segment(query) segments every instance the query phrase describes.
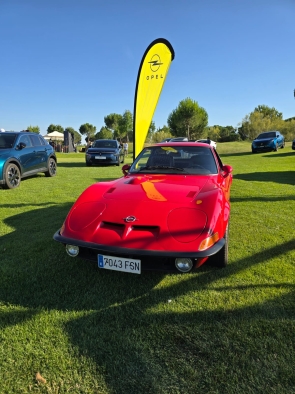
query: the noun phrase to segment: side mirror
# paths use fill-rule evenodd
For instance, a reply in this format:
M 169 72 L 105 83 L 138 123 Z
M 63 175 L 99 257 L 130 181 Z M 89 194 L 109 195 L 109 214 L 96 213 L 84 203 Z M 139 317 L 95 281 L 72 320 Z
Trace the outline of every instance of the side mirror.
M 23 149 L 27 146 L 26 145 L 24 142 L 20 142 L 17 147 L 18 147 L 18 149 L 22 150 Z
M 224 178 L 225 177 L 226 177 L 233 172 L 233 168 L 229 165 L 224 165 L 222 168 Z
M 124 164 L 126 165 L 122 166 L 122 171 L 125 177 L 126 176 L 127 176 L 128 173 L 130 168 L 132 167 L 128 164 Z

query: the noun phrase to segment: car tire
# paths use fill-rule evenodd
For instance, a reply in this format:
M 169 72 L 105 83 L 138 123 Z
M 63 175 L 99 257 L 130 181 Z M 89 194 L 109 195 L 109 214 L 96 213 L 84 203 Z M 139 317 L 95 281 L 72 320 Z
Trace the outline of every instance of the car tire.
M 4 172 L 4 179 L 5 183 L 4 187 L 7 189 L 13 189 L 19 186 L 21 181 L 21 175 L 19 167 L 15 164 L 13 163 L 8 163 L 8 165 L 6 165 Z
M 52 177 L 56 175 L 57 171 L 57 166 L 56 162 L 54 158 L 50 158 L 48 162 L 48 167 L 46 168 L 48 168 L 46 172 L 45 171 L 45 176 L 48 177 Z
M 274 151 L 278 151 L 278 145 L 277 142 L 274 150 Z
M 226 231 L 224 236 L 225 242 L 225 244 L 220 251 L 215 254 L 215 255 L 211 257 L 211 265 L 212 265 L 218 268 L 224 268 L 227 266 L 228 262 L 228 252 L 229 232 L 229 225 L 227 225 Z
M 87 167 L 92 166 L 92 163 L 88 162 L 86 162 L 86 166 L 89 166 Z
M 252 149 L 252 153 L 256 153 L 258 152 L 254 149 Z

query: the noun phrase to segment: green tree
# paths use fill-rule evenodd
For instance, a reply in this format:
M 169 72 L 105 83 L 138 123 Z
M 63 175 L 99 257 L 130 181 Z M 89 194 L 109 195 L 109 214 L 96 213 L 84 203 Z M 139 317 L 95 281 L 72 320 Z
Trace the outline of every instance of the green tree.
M 240 139 L 240 135 L 238 134 L 233 126 L 224 126 L 226 127 L 218 126 L 220 127 L 219 136 L 217 141 L 220 142 L 227 142 L 236 141 Z
M 169 116 L 167 122 L 172 134 L 176 136 L 187 136 L 188 139 L 198 139 L 202 136 L 204 131 L 208 124 L 208 115 L 204 108 L 200 107 L 197 102 L 189 98 L 180 101 L 178 106 Z
M 40 132 L 40 127 L 38 126 L 31 126 L 31 125 L 27 127 L 27 131 L 28 130 L 35 133 L 39 134 Z
M 168 126 L 165 125 L 161 128 L 159 128 L 153 133 L 152 142 L 157 143 L 163 141 L 164 139 L 171 138 L 173 137 Z
M 79 129 L 80 134 L 84 135 L 87 137 L 85 138 L 86 142 L 90 141 L 88 140 L 93 141 L 95 138 L 96 127 L 91 124 L 87 123 L 83 124 L 82 124 Z
M 101 127 L 101 128 L 99 132 L 95 134 L 95 139 L 111 139 L 113 138 L 113 134 L 112 130 L 109 129 L 105 127 Z
M 215 126 L 210 126 L 206 127 L 206 128 L 203 135 L 204 138 L 208 137 L 212 140 L 217 142 L 219 139 L 220 131 L 222 127 L 218 125 L 213 125 Z
M 266 131 L 276 130 L 280 130 L 283 126 L 282 113 L 278 111 L 274 108 L 271 108 L 265 105 L 259 105 L 249 114 L 244 117 L 242 121 L 242 125 L 239 129 L 239 133 L 242 139 L 248 138 L 253 139 L 260 133 Z
M 119 121 L 118 128 L 118 136 L 120 139 L 124 138 L 128 141 L 127 142 L 132 138 L 133 122 L 133 118 L 132 113 L 128 110 L 126 110 L 121 117 Z
M 116 134 L 118 134 L 118 132 L 119 126 L 122 121 L 122 115 L 114 113 L 112 113 L 104 117 L 104 121 L 107 128 L 112 130 L 113 132 L 113 138 L 116 138 Z
M 47 133 L 52 133 L 50 132 L 57 131 L 63 133 L 64 133 L 64 128 L 62 126 L 58 125 L 50 124 L 48 128 L 47 129 Z
M 156 128 L 154 121 L 152 121 L 149 128 L 147 135 L 147 139 L 146 137 L 147 142 L 151 143 L 153 140 L 153 136 L 155 132 Z
M 66 131 L 74 135 L 74 143 L 81 144 L 82 137 L 80 133 L 79 133 L 71 127 L 66 127 L 65 130 Z
M 283 114 L 273 107 L 271 108 L 265 105 L 258 105 L 254 110 L 253 112 L 257 112 L 262 115 L 263 118 L 269 117 L 271 120 L 279 119 L 282 119 Z
M 295 116 L 294 118 L 290 118 L 283 121 L 281 126 L 280 129 L 279 129 L 284 136 L 286 141 L 292 141 L 295 137 Z

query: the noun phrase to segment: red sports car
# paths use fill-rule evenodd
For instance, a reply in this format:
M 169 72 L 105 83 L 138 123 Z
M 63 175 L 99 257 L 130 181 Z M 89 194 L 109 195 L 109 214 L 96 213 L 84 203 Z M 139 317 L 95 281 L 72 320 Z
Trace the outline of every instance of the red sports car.
M 187 272 L 200 266 L 208 259 L 217 266 L 222 267 L 226 266 L 228 259 L 228 231 L 230 212 L 230 188 L 232 181 L 232 167 L 223 164 L 215 149 L 207 144 L 195 142 L 167 142 L 144 148 L 132 164 L 122 166 L 124 177 L 113 181 L 96 183 L 85 190 L 74 204 L 60 230 L 55 233 L 54 239 L 64 245 L 68 254 L 73 257 L 77 256 L 97 262 L 99 268 L 139 274 L 145 269 Z

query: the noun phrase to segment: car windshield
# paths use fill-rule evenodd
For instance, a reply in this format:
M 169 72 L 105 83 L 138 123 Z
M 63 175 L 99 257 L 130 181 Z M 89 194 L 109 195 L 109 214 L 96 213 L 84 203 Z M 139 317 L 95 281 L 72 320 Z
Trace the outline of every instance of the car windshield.
M 145 148 L 136 159 L 130 169 L 130 173 L 163 173 L 203 175 L 216 174 L 218 170 L 217 169 L 216 161 L 210 148 L 195 146 L 176 146 L 174 144 L 167 146 L 154 146 Z
M 1 133 L 0 136 L 0 149 L 9 149 L 13 147 L 15 141 L 17 136 L 13 134 L 9 134 Z
M 276 136 L 276 132 L 266 132 L 261 134 L 256 138 L 258 139 L 273 138 L 277 137 Z
M 117 143 L 116 141 L 108 140 L 96 140 L 92 146 L 94 148 L 117 148 Z

